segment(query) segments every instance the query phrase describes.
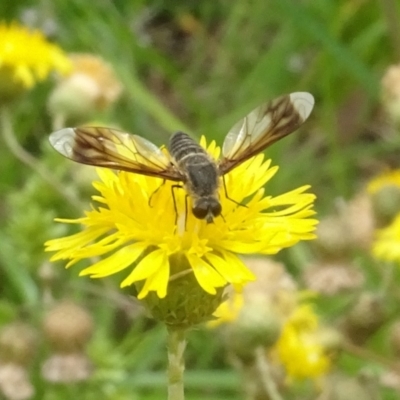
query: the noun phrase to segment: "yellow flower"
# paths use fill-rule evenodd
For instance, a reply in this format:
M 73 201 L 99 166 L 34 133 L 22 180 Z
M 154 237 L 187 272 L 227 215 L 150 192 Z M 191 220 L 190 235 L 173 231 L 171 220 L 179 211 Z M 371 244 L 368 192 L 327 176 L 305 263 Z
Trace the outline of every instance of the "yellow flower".
M 386 261 L 391 261 L 400 262 L 400 215 L 398 215 L 390 225 L 382 229 L 377 232 L 377 236 L 375 242 L 373 246 L 373 254 L 379 259 Z
M 53 70 L 62 73 L 66 73 L 70 70 L 71 66 L 70 62 L 61 49 L 57 46 L 48 42 L 40 31 L 31 31 L 26 28 L 15 23 L 10 24 L 0 23 L 0 74 L 1 86 L 7 84 L 6 80 L 10 78 L 14 84 L 18 85 L 22 88 L 31 88 L 38 81 L 44 80 Z
M 101 180 L 93 185 L 101 193 L 92 198 L 101 205 L 87 212 L 85 217 L 74 220 L 58 220 L 62 222 L 84 225 L 83 231 L 67 237 L 51 240 L 46 243 L 46 251 L 57 251 L 51 260 L 69 260 L 68 267 L 83 259 L 104 255 L 102 260 L 83 270 L 80 274 L 98 278 L 114 274 L 128 268 L 128 274 L 121 283 L 122 287 L 143 281 L 137 298 L 144 298 L 151 291 L 156 292 L 158 297 L 165 298 L 170 279 L 175 280 L 184 274 L 193 273 L 200 287 L 209 294 L 216 294 L 218 289 L 232 283 L 237 289 L 255 278 L 237 255 L 256 253 L 273 254 L 300 241 L 313 239 L 317 220 L 309 218 L 315 214 L 312 208 L 316 196 L 305 192 L 309 186 L 304 186 L 276 197 L 265 196 L 263 187 L 275 174 L 278 168 L 270 166 L 271 160 L 265 161 L 263 155 L 259 155 L 244 163 L 225 176 L 227 192 L 232 200 L 227 199 L 222 184 L 219 192 L 223 215 L 215 219 L 214 223 L 209 224 L 194 217 L 191 212 L 191 201 L 184 190 L 173 188 L 173 182 L 126 172 L 115 173 L 107 169 L 96 169 Z M 218 157 L 220 149 L 212 142 L 207 150 L 213 157 Z M 178 268 L 185 264 L 184 272 Z M 200 142 L 205 148 L 205 139 Z
M 289 377 L 294 378 L 312 378 L 317 377 L 327 372 L 330 366 L 330 360 L 325 353 L 324 348 L 321 344 L 318 339 L 317 333 L 319 326 L 318 318 L 309 304 L 303 304 L 297 308 L 285 323 L 279 339 L 276 345 L 277 354 L 280 361 L 284 366 Z
M 371 194 L 375 194 L 382 189 L 388 186 L 394 186 L 400 188 L 400 170 L 396 169 L 396 170 L 387 171 L 376 177 L 370 181 L 367 187 L 367 191 Z

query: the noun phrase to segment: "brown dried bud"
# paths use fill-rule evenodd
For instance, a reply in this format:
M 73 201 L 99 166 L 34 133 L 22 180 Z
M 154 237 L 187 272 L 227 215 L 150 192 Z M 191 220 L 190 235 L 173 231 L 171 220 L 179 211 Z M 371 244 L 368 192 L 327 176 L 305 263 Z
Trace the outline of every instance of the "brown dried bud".
M 52 287 L 56 280 L 58 275 L 55 268 L 54 267 L 50 262 L 44 262 L 40 267 L 38 271 L 38 276 L 42 283 L 44 287 Z
M 271 347 L 278 339 L 281 331 L 282 323 L 282 319 L 271 305 L 264 301 L 254 301 L 245 303 L 241 310 L 237 319 L 229 326 L 227 331 L 228 337 L 228 345 L 235 355 L 243 361 L 249 360 L 253 359 L 255 350 L 260 347 Z
M 69 76 L 61 80 L 52 93 L 49 98 L 48 106 L 51 113 L 56 116 L 63 115 L 67 120 L 71 120 L 80 123 L 89 120 L 94 113 L 103 111 L 117 100 L 122 91 L 122 86 L 115 74 L 111 65 L 96 55 L 88 54 L 72 54 L 70 57 L 73 65 L 73 69 Z
M 26 400 L 31 398 L 34 394 L 34 389 L 29 379 L 28 373 L 25 367 L 18 364 L 12 363 L 0 364 L 0 391 L 7 400 Z
M 26 365 L 30 362 L 36 349 L 36 333 L 30 325 L 22 322 L 14 322 L 2 328 L 0 335 L 0 363 L 7 363 L 11 362 L 15 364 Z
M 374 293 L 365 292 L 361 294 L 354 306 L 345 317 L 341 324 L 345 335 L 355 344 L 361 345 L 373 335 L 385 322 L 387 318 L 387 314 L 383 297 Z
M 67 300 L 58 304 L 48 312 L 44 319 L 43 325 L 44 333 L 47 338 L 52 344 L 54 348 L 63 353 L 72 353 L 76 351 L 80 351 L 91 337 L 93 329 L 93 321 L 91 315 L 79 305 Z
M 396 320 L 393 324 L 390 329 L 389 338 L 390 344 L 395 356 L 400 358 L 400 320 Z
M 399 212 L 400 210 L 400 187 L 396 185 L 392 184 L 388 184 L 383 186 L 376 192 L 372 194 L 372 201 L 374 213 L 375 213 L 377 222 L 379 226 L 384 226 L 390 223 Z
M 341 218 L 337 216 L 330 216 L 320 221 L 316 234 L 318 239 L 314 242 L 325 258 L 332 258 L 336 259 L 346 257 L 353 247 L 350 233 L 348 228 Z
M 375 218 L 371 199 L 366 193 L 359 193 L 351 200 L 347 202 L 343 201 L 339 202 L 336 214 L 321 220 L 317 228 L 317 239 L 315 243 L 319 248 L 325 258 L 332 259 L 341 259 L 345 258 L 355 249 L 369 249 L 375 233 Z
M 346 204 L 344 209 L 341 214 L 342 219 L 349 230 L 352 244 L 356 248 L 365 250 L 369 250 L 375 234 L 376 223 L 375 218 L 372 201 L 369 195 L 363 192 L 358 194 Z
M 400 392 L 400 375 L 399 371 L 400 365 L 395 365 L 393 369 L 386 371 L 381 375 L 380 380 L 381 385 L 385 387 L 389 388 L 398 392 Z
M 321 395 L 317 398 L 323 400 L 352 400 L 356 399 L 369 400 L 377 400 L 378 382 L 371 378 L 355 377 L 348 377 L 338 373 L 336 373 L 328 377 L 325 382 Z
M 304 269 L 303 279 L 308 289 L 329 296 L 335 295 L 341 292 L 346 291 L 353 290 L 361 287 L 365 280 L 363 272 L 357 267 L 346 261 L 331 261 L 327 260 L 312 264 Z
M 244 303 L 256 301 L 262 301 L 269 302 L 274 305 L 275 310 L 279 312 L 282 316 L 287 316 L 291 314 L 297 305 L 298 301 L 298 288 L 296 283 L 292 277 L 285 268 L 284 264 L 273 261 L 265 257 L 245 257 L 243 260 L 248 268 L 253 272 L 257 279 L 253 282 L 251 282 L 244 287 L 243 292 Z
M 55 354 L 45 361 L 42 368 L 42 376 L 48 381 L 58 383 L 68 383 L 86 380 L 91 376 L 93 369 L 91 362 L 85 354 L 81 352 L 75 352 L 77 353 L 59 354 Z

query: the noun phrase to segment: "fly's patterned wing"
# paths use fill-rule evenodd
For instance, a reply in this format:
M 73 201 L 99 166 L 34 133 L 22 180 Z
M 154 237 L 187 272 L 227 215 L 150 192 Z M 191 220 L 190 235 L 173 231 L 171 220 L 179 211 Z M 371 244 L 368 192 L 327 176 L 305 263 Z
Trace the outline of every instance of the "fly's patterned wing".
M 68 158 L 79 163 L 137 173 L 145 175 L 153 176 L 174 181 L 183 181 L 184 177 L 171 161 L 172 160 L 155 145 L 149 141 L 141 137 L 109 128 L 93 127 L 80 127 L 78 128 L 65 128 L 51 134 L 49 138 L 51 144 L 59 153 Z
M 240 164 L 268 147 L 272 144 L 296 130 L 307 119 L 311 112 L 314 105 L 314 99 L 311 94 L 304 92 L 298 92 L 283 96 L 264 104 L 256 108 L 245 117 L 233 126 L 225 138 L 222 151 L 223 157 L 219 163 L 219 170 L 221 175 L 225 174 Z

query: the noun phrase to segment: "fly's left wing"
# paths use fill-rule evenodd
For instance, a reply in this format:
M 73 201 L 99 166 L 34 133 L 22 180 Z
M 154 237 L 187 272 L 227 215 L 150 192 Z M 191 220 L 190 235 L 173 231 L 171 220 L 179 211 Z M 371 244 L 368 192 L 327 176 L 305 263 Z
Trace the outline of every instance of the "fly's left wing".
M 245 161 L 264 150 L 272 144 L 296 130 L 309 117 L 314 105 L 314 99 L 312 95 L 306 92 L 297 92 L 285 95 L 267 103 L 263 104 L 255 109 L 231 128 L 224 141 L 222 151 L 223 157 L 219 163 L 219 170 L 221 175 L 225 174 Z
M 49 138 L 50 144 L 61 154 L 67 158 L 79 163 L 125 171 L 162 178 L 174 181 L 183 181 L 184 177 L 172 162 L 170 158 L 155 145 L 149 141 L 139 136 L 109 128 L 97 127 L 79 127 L 75 128 L 65 128 L 51 134 Z

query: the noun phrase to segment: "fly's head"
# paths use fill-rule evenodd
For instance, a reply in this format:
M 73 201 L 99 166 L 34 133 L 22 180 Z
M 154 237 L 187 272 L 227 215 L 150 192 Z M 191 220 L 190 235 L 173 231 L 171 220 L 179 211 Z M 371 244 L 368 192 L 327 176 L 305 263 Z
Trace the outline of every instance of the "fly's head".
M 212 223 L 215 217 L 217 217 L 221 214 L 222 208 L 220 203 L 217 197 L 213 196 L 207 196 L 199 197 L 194 200 L 192 211 L 194 216 L 199 219 L 205 219 L 207 223 Z

